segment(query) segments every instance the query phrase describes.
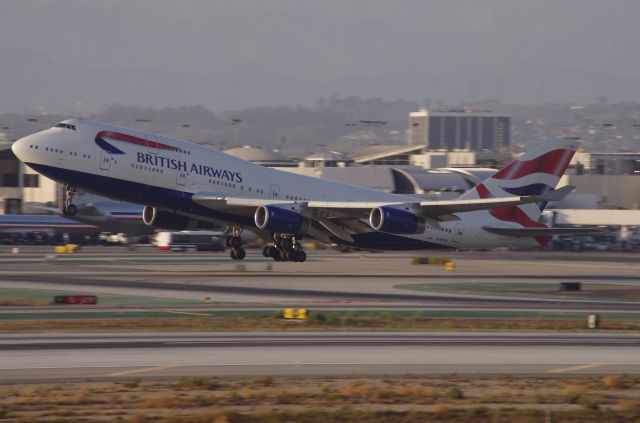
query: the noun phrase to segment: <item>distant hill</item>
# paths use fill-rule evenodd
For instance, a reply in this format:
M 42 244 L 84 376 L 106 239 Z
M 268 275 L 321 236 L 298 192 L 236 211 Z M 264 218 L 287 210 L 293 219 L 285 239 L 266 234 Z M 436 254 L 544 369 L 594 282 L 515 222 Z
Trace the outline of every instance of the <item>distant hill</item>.
M 285 104 L 289 105 L 312 104 L 317 98 L 338 95 L 343 97 L 358 96 L 365 98 L 377 97 L 389 99 L 405 98 L 411 101 L 452 104 L 495 98 L 505 103 L 518 104 L 563 103 L 588 103 L 600 96 L 607 96 L 610 101 L 632 101 L 640 99 L 640 77 L 629 78 L 613 77 L 609 74 L 584 71 L 577 69 L 528 64 L 503 69 L 498 63 L 492 67 L 465 66 L 438 75 L 424 69 L 398 65 L 397 70 L 366 77 L 359 75 L 345 75 L 327 80 L 295 78 L 273 72 L 254 62 L 246 62 L 228 71 L 207 75 L 202 75 L 156 70 L 104 70 L 98 62 L 93 66 L 72 66 L 57 61 L 53 51 L 49 56 L 22 49 L 0 47 L 0 112 L 95 113 L 105 106 L 116 103 L 126 105 L 147 105 L 157 108 L 199 103 L 214 111 Z

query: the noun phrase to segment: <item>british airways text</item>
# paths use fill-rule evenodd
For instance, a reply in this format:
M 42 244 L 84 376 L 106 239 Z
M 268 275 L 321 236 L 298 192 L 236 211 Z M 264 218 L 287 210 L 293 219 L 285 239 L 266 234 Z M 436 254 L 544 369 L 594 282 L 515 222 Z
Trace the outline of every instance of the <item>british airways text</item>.
M 241 173 L 223 169 L 216 168 L 206 165 L 192 163 L 189 169 L 187 161 L 178 160 L 147 153 L 137 152 L 137 162 L 147 164 L 152 166 L 161 167 L 173 170 L 189 171 L 198 175 L 208 176 L 213 178 L 224 179 L 231 182 L 242 183 L 243 179 Z

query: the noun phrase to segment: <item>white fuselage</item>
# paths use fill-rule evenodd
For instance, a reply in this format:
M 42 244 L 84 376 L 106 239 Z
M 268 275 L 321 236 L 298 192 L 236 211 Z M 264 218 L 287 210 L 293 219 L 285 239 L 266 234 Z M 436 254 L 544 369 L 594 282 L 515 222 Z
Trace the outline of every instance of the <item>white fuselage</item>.
M 188 216 L 249 226 L 253 225 L 253 217 L 228 211 L 220 214 L 193 204 L 190 199 L 193 194 L 205 192 L 225 197 L 280 200 L 284 203 L 309 201 L 342 201 L 408 203 L 419 201 L 416 197 L 387 193 L 371 189 L 294 174 L 260 166 L 216 150 L 186 141 L 100 123 L 71 119 L 63 122 L 67 127 L 54 127 L 15 141 L 13 149 L 18 158 L 37 171 L 59 182 L 112 198 L 176 211 Z M 424 233 L 413 235 L 395 235 L 378 232 L 374 244 L 358 245 L 367 248 L 392 249 L 445 248 L 484 248 L 509 245 L 536 245 L 532 240 L 504 237 L 487 232 L 481 227 L 495 222 L 487 212 L 458 213 L 459 221 L 442 223 L 438 226 L 427 225 Z M 98 135 L 114 136 L 127 137 L 125 142 L 98 141 Z M 149 140 L 147 144 L 139 142 L 140 139 Z

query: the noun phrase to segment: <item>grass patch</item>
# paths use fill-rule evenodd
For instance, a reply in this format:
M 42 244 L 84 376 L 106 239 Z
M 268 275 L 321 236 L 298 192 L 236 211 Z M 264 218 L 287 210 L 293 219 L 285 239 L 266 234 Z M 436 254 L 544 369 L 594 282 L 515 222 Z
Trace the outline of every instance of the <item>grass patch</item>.
M 281 319 L 268 312 L 257 312 L 245 315 L 237 314 L 194 316 L 187 314 L 177 314 L 171 317 L 166 317 L 168 313 L 158 312 L 158 317 L 140 317 L 84 318 L 78 317 L 49 319 L 45 315 L 38 319 L 22 319 L 0 320 L 0 332 L 33 332 L 116 331 L 245 331 L 268 330 L 276 331 L 327 330 L 425 330 L 429 331 L 452 330 L 519 331 L 525 330 L 563 331 L 585 330 L 585 321 L 581 319 L 555 319 L 539 317 L 534 319 L 512 318 L 439 318 L 424 317 L 418 314 L 404 316 L 400 313 L 371 313 L 367 314 L 341 313 L 312 313 L 308 321 L 289 321 Z M 607 330 L 640 330 L 640 321 L 623 321 L 603 320 L 601 328 Z

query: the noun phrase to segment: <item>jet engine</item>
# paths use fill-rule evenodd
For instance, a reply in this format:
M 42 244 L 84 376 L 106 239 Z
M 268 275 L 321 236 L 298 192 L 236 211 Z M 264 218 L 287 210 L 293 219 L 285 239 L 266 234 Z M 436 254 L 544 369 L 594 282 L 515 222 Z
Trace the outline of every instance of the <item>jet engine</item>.
M 271 205 L 258 207 L 255 213 L 254 220 L 257 227 L 272 232 L 290 234 L 298 234 L 302 232 L 305 224 L 305 220 L 304 217 L 295 211 Z
M 369 221 L 371 227 L 377 231 L 398 234 L 416 234 L 423 233 L 425 228 L 424 220 L 411 211 L 387 206 L 383 206 L 372 209 L 370 214 Z
M 185 230 L 190 229 L 195 226 L 192 220 L 186 217 L 178 215 L 175 213 L 158 210 L 156 207 L 145 206 L 142 213 L 142 218 L 144 223 L 149 226 L 152 226 L 159 229 L 170 230 Z

